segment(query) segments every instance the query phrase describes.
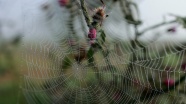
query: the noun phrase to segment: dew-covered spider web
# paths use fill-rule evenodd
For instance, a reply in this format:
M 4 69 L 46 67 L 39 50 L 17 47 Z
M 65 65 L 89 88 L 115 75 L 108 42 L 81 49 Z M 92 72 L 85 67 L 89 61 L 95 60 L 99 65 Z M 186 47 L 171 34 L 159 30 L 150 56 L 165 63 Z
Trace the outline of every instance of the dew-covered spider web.
M 105 11 L 109 16 L 105 18 L 102 24 L 101 29 L 97 30 L 97 34 L 96 41 L 98 45 L 91 45 L 90 39 L 88 37 L 88 29 L 81 7 L 80 0 L 69 0 L 71 3 L 61 7 L 57 3 L 50 4 L 44 3 L 41 7 L 41 12 L 44 14 L 34 14 L 37 15 L 42 15 L 47 17 L 40 21 L 42 22 L 41 26 L 47 26 L 47 29 L 43 29 L 34 41 L 25 42 L 23 46 L 23 60 L 26 64 L 24 72 L 23 82 L 22 86 L 24 95 L 28 104 L 186 104 L 185 97 L 186 97 L 185 72 L 186 64 L 185 45 L 174 38 L 169 37 L 164 41 L 158 41 L 158 38 L 154 39 L 148 37 L 144 37 L 144 41 L 135 41 L 135 26 L 131 23 L 131 19 L 128 23 L 125 17 L 124 10 L 121 4 L 120 0 L 113 0 L 105 1 L 106 7 Z M 99 0 L 85 0 L 85 3 L 88 9 L 88 13 L 92 16 L 94 9 L 103 5 Z M 40 30 L 36 27 L 30 27 L 30 34 L 33 34 Z M 44 35 L 49 33 L 49 36 Z

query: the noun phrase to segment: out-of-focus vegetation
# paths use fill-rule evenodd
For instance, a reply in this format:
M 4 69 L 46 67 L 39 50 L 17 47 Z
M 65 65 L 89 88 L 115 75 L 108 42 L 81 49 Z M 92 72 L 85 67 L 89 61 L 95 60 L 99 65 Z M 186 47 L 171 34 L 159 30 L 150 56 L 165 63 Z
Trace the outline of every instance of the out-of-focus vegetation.
M 53 103 L 66 104 L 66 103 L 73 104 L 82 104 L 86 103 L 91 104 L 121 104 L 126 103 L 130 104 L 141 103 L 152 103 L 153 101 L 159 104 L 174 103 L 178 102 L 180 98 L 185 98 L 185 71 L 186 65 L 185 58 L 184 45 L 179 44 L 175 47 L 169 45 L 162 50 L 159 50 L 151 46 L 147 43 L 140 41 L 139 38 L 141 36 L 146 32 L 163 25 L 174 23 L 180 21 L 184 25 L 186 19 L 175 15 L 176 20 L 168 22 L 164 22 L 148 28 L 140 32 L 138 29 L 142 22 L 139 16 L 137 4 L 129 0 L 110 0 L 111 4 L 119 4 L 121 13 L 126 26 L 132 28 L 134 33 L 134 39 L 132 38 L 128 40 L 112 39 L 103 27 L 104 20 L 109 17 L 105 12 L 104 7 L 108 5 L 110 9 L 113 9 L 112 5 L 106 4 L 101 0 L 91 2 L 87 0 L 80 0 L 80 3 L 72 0 L 59 0 L 60 6 L 68 11 L 69 17 L 66 26 L 69 29 L 67 34 L 62 36 L 56 36 L 60 38 L 56 41 L 44 40 L 45 38 L 37 43 L 28 43 L 21 47 L 21 37 L 16 37 L 10 41 L 1 43 L 0 50 L 0 104 L 17 104 L 15 103 L 25 104 L 26 102 L 40 104 L 49 104 Z M 47 11 L 48 21 L 53 17 L 50 11 L 50 5 L 46 3 L 41 7 L 43 11 Z M 81 29 L 77 28 L 73 25 L 76 17 L 81 19 Z M 166 31 L 172 33 L 176 32 L 176 28 L 172 27 Z M 87 9 L 96 8 L 95 13 L 89 13 Z M 82 31 L 84 37 L 78 37 L 79 31 Z M 90 3 L 90 5 L 85 5 L 85 2 Z
M 21 78 L 21 68 L 20 70 L 21 62 L 21 56 L 19 48 L 20 47 L 21 37 L 19 36 L 11 40 L 12 41 L 6 42 L 6 41 L 0 44 L 0 104 L 15 104 L 18 102 L 20 102 L 20 104 L 25 104 L 25 96 L 24 98 L 21 88 L 20 90 Z

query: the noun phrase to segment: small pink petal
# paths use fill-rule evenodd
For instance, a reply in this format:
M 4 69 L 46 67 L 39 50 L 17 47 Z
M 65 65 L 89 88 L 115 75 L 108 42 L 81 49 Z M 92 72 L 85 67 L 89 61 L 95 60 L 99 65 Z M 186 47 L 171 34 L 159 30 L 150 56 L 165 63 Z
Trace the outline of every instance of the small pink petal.
M 174 82 L 175 83 L 173 79 L 166 79 L 166 81 L 165 79 L 163 83 L 168 87 L 169 86 L 174 86 Z

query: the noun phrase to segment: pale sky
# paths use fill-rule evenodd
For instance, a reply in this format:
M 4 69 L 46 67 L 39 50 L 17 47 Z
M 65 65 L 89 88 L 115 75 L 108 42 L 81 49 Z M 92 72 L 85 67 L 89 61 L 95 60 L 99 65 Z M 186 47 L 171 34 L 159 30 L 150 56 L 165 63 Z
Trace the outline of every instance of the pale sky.
M 165 16 L 167 21 L 174 19 L 174 18 L 168 15 L 166 15 L 170 13 L 182 16 L 186 16 L 186 5 L 185 7 L 186 1 L 184 0 L 142 0 L 144 1 L 140 2 L 140 8 L 142 20 L 144 20 L 144 24 L 143 24 L 142 28 L 150 26 L 154 24 L 161 23 L 159 22 L 163 21 L 163 16 Z M 162 39 L 169 40 L 173 40 L 178 39 L 179 41 L 186 42 L 186 30 L 181 27 L 179 27 L 178 30 L 179 31 L 175 34 L 170 35 L 165 33 L 165 34 Z M 164 29 L 163 27 L 159 29 L 158 30 Z M 153 31 L 149 33 L 150 35 Z M 145 35 L 148 36 L 148 34 Z
M 32 35 L 40 36 L 38 35 L 44 33 L 49 35 L 51 31 L 49 31 L 46 24 L 43 19 L 45 14 L 40 9 L 39 11 L 39 7 L 44 1 L 48 1 L 51 2 L 51 0 L 34 0 L 34 3 L 33 0 L 0 0 L 0 23 L 2 23 L 2 25 L 8 25 L 10 27 L 4 29 L 4 31 L 3 36 L 7 38 L 11 37 L 17 34 L 15 34 L 14 33 L 16 32 L 23 32 L 28 33 L 25 35 L 31 35 L 31 37 L 33 37 Z M 185 7 L 186 1 L 184 0 L 140 0 L 139 5 L 140 10 L 141 14 L 141 17 L 144 23 L 143 24 L 140 29 L 140 30 L 146 27 L 162 22 L 163 18 L 163 16 L 165 16 L 167 21 L 168 21 L 174 18 L 172 17 L 167 15 L 168 13 L 172 13 L 177 15 L 186 16 L 186 5 Z M 180 34 L 178 35 L 173 35 L 171 36 L 175 39 L 177 38 L 183 41 L 186 40 L 186 32 L 183 28 L 179 27 L 178 31 L 179 30 L 176 34 Z M 109 25 L 108 28 L 108 33 L 121 35 L 120 33 L 121 29 L 117 30 L 118 28 L 113 27 L 116 26 L 120 26 L 120 24 L 114 23 Z M 145 39 L 150 37 L 150 35 L 154 35 L 157 32 L 161 31 L 162 34 L 166 34 L 163 36 L 165 40 L 166 39 L 170 40 L 170 39 L 166 37 L 168 36 L 163 30 L 165 29 L 160 28 L 160 29 L 149 32 L 143 36 Z M 60 13 L 58 14 L 63 15 L 63 12 Z M 13 27 L 15 29 L 12 29 L 8 28 Z M 111 16 L 114 14 L 112 11 Z M 57 24 L 53 22 L 54 26 L 55 25 Z M 121 25 L 123 24 L 120 21 Z M 65 15 L 64 18 L 62 17 L 64 19 L 65 19 Z M 51 29 L 53 28 L 52 26 Z M 65 27 L 64 30 L 65 32 Z

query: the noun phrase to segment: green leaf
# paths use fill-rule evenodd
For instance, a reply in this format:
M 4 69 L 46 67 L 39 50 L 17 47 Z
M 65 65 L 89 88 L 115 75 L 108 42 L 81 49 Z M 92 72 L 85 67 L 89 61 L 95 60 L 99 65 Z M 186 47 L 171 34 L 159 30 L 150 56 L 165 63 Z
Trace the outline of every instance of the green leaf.
M 92 47 L 93 48 L 97 49 L 101 49 L 102 51 L 102 46 L 98 43 L 97 42 L 93 44 Z
M 104 31 L 105 30 L 101 30 L 101 34 L 100 35 L 103 41 L 104 43 L 105 41 L 106 35 Z
M 89 64 L 93 63 L 94 61 L 94 57 L 93 59 L 94 52 L 92 48 L 91 47 L 87 53 L 88 60 Z

